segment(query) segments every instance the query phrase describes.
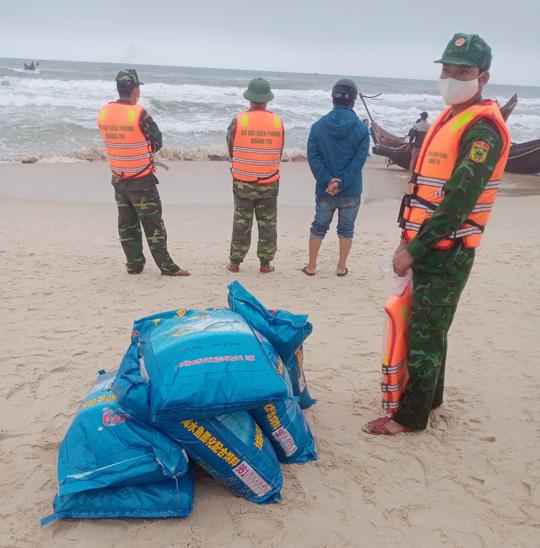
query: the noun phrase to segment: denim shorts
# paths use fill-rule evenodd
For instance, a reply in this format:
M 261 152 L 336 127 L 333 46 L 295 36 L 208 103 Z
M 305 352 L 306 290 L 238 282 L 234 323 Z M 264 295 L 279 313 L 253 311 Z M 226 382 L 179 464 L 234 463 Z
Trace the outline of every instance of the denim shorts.
M 361 200 L 361 196 L 341 196 L 338 194 L 334 196 L 316 196 L 316 204 L 315 217 L 311 226 L 310 235 L 310 239 L 323 239 L 327 232 L 333 219 L 334 213 L 337 208 L 338 214 L 337 234 L 339 238 L 349 239 L 353 239 L 354 234 L 355 222 L 359 209 Z

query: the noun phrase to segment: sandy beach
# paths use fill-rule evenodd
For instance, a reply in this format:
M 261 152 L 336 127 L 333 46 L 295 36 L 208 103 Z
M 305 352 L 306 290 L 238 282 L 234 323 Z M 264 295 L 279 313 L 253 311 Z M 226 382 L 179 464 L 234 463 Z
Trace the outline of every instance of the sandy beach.
M 283 164 L 278 227 L 279 243 L 275 274 L 260 275 L 254 247 L 237 277 L 225 271 L 232 221 L 232 194 L 226 162 L 176 162 L 159 177 L 171 255 L 193 274 L 189 279 L 162 277 L 150 258 L 141 276 L 127 276 L 116 229 L 116 209 L 105 163 L 0 165 L 1 235 L 0 268 L 3 320 L 3 376 L 0 386 L 0 547 L 232 547 L 478 547 L 539 546 L 540 539 L 540 419 L 537 412 L 540 386 L 538 374 L 540 303 L 540 226 L 540 177 L 507 176 L 450 333 L 445 404 L 433 414 L 428 431 L 389 438 L 368 436 L 360 430 L 367 420 L 381 415 L 379 381 L 385 287 L 378 267 L 382 255 L 392 252 L 400 235 L 394 221 L 407 175 L 371 158 L 364 172 L 366 186 L 347 278 L 336 278 L 337 242 L 334 226 L 322 249 L 318 274 L 310 279 L 298 270 L 305 262 L 308 232 L 313 212 L 313 181 L 306 162 Z M 319 403 L 306 412 L 317 441 L 320 459 L 315 463 L 284 467 L 283 502 L 260 507 L 235 497 L 207 475 L 197 480 L 193 514 L 185 520 L 145 521 L 110 520 L 60 522 L 41 529 L 38 520 L 51 512 L 56 485 L 56 457 L 62 438 L 99 369 L 115 369 L 128 343 L 133 319 L 172 308 L 199 308 L 226 305 L 226 287 L 235 277 L 270 307 L 308 313 L 315 328 L 305 347 L 305 368 L 310 390 Z

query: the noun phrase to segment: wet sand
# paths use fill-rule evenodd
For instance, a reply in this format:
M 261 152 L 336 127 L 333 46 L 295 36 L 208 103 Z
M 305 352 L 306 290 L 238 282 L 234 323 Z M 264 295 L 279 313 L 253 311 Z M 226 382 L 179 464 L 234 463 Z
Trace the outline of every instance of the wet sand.
M 71 202 L 110 203 L 113 196 L 107 164 L 101 161 L 58 164 L 39 163 L 31 164 L 0 164 L 0 197 L 6 197 Z M 159 189 L 165 203 L 174 204 L 231 204 L 232 200 L 229 163 L 220 161 L 168 161 L 169 171 L 160 169 L 158 175 L 160 182 Z M 407 188 L 408 173 L 397 166 L 387 167 L 381 157 L 370 157 L 364 170 L 364 184 L 363 203 L 388 199 L 397 199 Z M 284 205 L 314 205 L 314 181 L 306 161 L 286 162 L 282 166 L 282 183 L 280 187 L 280 203 Z M 505 173 L 500 195 L 515 196 L 540 196 L 540 175 L 519 175 Z

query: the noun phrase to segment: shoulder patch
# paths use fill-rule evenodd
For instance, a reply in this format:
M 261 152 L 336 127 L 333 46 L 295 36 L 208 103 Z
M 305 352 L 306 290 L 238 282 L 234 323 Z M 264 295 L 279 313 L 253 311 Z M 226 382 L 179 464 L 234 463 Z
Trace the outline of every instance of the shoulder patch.
M 476 163 L 480 164 L 485 163 L 489 151 L 491 147 L 486 141 L 474 141 L 471 148 L 469 156 L 470 160 Z

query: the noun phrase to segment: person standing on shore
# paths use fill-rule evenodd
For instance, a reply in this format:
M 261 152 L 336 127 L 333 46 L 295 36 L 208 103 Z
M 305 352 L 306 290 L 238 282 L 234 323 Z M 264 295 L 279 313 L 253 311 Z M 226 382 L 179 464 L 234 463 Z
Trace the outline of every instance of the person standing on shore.
M 316 274 L 317 257 L 324 238 L 329 228 L 336 210 L 338 214 L 337 230 L 339 241 L 339 257 L 336 270 L 337 276 L 343 277 L 348 273 L 347 261 L 352 245 L 356 218 L 359 210 L 362 190 L 362 168 L 368 155 L 370 141 L 368 128 L 358 117 L 353 109 L 358 93 L 357 85 L 350 79 L 340 79 L 333 85 L 332 92 L 333 109 L 313 125 L 308 138 L 307 149 L 308 162 L 316 182 L 316 205 L 315 216 L 310 231 L 308 263 L 300 270 L 311 277 Z
M 392 434 L 426 429 L 430 411 L 442 405 L 447 345 L 447 335 L 462 291 L 465 286 L 493 206 L 500 180 L 504 171 L 511 143 L 509 133 L 496 101 L 482 99 L 482 91 L 489 79 L 489 70 L 492 58 L 491 49 L 479 35 L 458 33 L 451 39 L 438 63 L 443 63 L 439 84 L 442 96 L 448 106 L 434 122 L 423 143 L 411 182 L 412 192 L 405 196 L 400 213 L 402 238 L 393 258 L 394 271 L 402 277 L 410 267 L 413 272 L 413 294 L 407 335 L 409 379 L 398 410 L 392 418 L 384 417 L 368 422 L 364 429 L 371 434 Z
M 422 145 L 430 126 L 429 122 L 427 121 L 428 117 L 428 113 L 424 111 L 420 115 L 420 117 L 408 133 L 409 141 L 411 144 L 412 149 L 411 154 L 411 159 L 409 169 L 409 175 L 412 176 L 417 159 Z
M 255 215 L 258 227 L 258 240 L 257 253 L 260 263 L 260 273 L 269 273 L 275 270 L 271 263 L 277 251 L 277 203 L 280 175 L 280 165 L 284 144 L 284 129 L 281 117 L 267 110 L 267 105 L 274 97 L 268 81 L 262 78 L 256 78 L 251 81 L 243 95 L 250 103 L 250 108 L 233 119 L 227 130 L 227 143 L 231 161 L 231 172 L 233 180 L 234 210 L 233 229 L 230 250 L 229 263 L 226 268 L 236 274 L 250 247 L 253 216 Z
M 117 74 L 116 81 L 119 99 L 105 105 L 100 111 L 98 117 L 98 125 L 101 137 L 105 147 L 112 173 L 112 179 L 118 211 L 118 228 L 121 242 L 127 261 L 126 266 L 128 274 L 138 274 L 142 272 L 146 262 L 143 251 L 141 223 L 144 230 L 149 248 L 162 275 L 171 276 L 190 276 L 189 272 L 176 265 L 167 250 L 167 235 L 162 217 L 162 206 L 157 186 L 159 181 L 155 175 L 154 155 L 162 146 L 162 135 L 157 125 L 144 108 L 137 104 L 140 94 L 140 82 L 137 73 L 134 69 L 124 69 Z

